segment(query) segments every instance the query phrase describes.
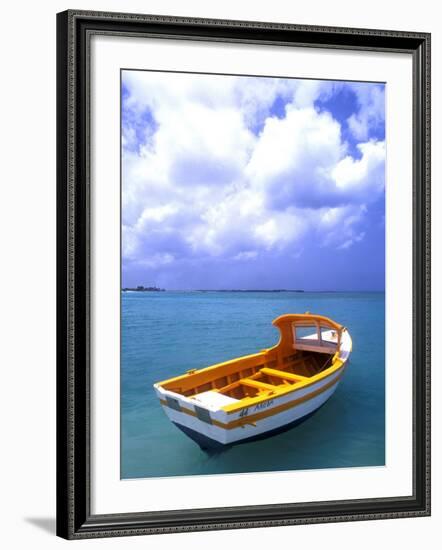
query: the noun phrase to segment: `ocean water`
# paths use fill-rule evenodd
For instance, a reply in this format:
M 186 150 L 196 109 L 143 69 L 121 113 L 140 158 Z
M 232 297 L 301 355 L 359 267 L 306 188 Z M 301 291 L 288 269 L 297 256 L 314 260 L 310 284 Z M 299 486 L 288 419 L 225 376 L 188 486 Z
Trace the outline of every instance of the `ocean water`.
M 385 465 L 385 365 L 384 358 L 385 304 L 384 293 L 336 293 L 254 292 L 246 293 L 224 292 L 124 292 L 122 296 L 121 417 L 121 478 L 157 477 L 347 467 L 376 466 Z M 271 325 L 273 318 L 285 313 L 302 313 L 306 311 L 325 315 L 348 327 L 353 340 L 353 350 L 350 363 L 336 392 L 317 413 L 301 424 L 283 433 L 261 440 L 231 447 L 217 454 L 207 454 L 168 420 L 152 388 L 153 383 L 182 373 L 190 368 L 200 368 L 273 346 L 278 340 L 278 330 Z

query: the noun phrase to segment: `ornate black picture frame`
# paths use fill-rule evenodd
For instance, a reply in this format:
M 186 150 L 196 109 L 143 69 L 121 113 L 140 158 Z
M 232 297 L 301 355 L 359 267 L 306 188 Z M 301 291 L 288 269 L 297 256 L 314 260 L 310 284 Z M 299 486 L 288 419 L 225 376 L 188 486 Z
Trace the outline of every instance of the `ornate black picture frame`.
M 166 533 L 183 531 L 225 529 L 421 516 L 430 515 L 430 35 L 425 33 L 323 27 L 269 23 L 94 12 L 70 10 L 57 15 L 57 317 L 57 535 L 68 539 Z M 90 141 L 88 121 L 89 99 L 89 42 L 93 34 L 129 36 L 152 36 L 170 39 L 231 42 L 400 53 L 412 54 L 413 63 L 413 386 L 413 495 L 372 499 L 256 505 L 183 510 L 93 515 L 90 506 L 90 421 L 91 405 L 90 378 L 90 219 L 93 214 L 90 207 L 89 153 Z

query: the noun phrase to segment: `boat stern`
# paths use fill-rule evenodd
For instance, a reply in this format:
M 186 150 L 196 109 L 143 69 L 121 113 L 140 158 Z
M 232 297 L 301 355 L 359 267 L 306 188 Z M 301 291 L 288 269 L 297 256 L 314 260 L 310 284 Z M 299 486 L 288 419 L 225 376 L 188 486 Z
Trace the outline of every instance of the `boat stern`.
M 161 382 L 153 385 L 156 394 L 165 413 L 171 422 L 188 436 L 192 438 L 202 449 L 220 449 L 229 443 L 226 431 L 224 428 L 226 420 L 226 413 L 222 410 L 222 406 L 237 401 L 213 391 L 206 391 L 193 398 L 189 398 L 161 387 Z

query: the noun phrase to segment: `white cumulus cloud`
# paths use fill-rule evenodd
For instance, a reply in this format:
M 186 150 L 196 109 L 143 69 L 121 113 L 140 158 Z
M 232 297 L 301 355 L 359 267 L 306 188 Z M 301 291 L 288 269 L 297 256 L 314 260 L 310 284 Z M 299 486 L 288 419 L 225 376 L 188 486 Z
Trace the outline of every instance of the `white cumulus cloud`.
M 122 194 L 123 232 L 123 260 L 151 267 L 169 266 L 181 261 L 227 258 L 239 263 L 256 260 L 262 254 L 288 252 L 294 257 L 302 253 L 304 237 L 329 246 L 345 249 L 364 238 L 363 222 L 367 207 L 384 192 L 385 143 L 369 139 L 369 124 L 380 124 L 383 99 L 367 85 L 355 89 L 361 109 L 348 120 L 349 127 L 359 141 L 357 158 L 350 155 L 348 143 L 343 140 L 341 125 L 329 112 L 315 108 L 315 99 L 331 93 L 330 83 L 289 79 L 255 78 L 132 71 L 125 71 L 123 80 L 126 92 L 123 104 L 123 171 Z M 274 106 L 278 100 L 283 107 L 276 115 Z
M 385 120 L 385 94 L 383 86 L 367 85 L 367 83 L 354 83 L 351 87 L 356 95 L 359 108 L 358 112 L 351 115 L 348 119 L 348 124 L 356 139 L 363 141 L 368 139 L 370 127 L 378 127 L 384 124 Z

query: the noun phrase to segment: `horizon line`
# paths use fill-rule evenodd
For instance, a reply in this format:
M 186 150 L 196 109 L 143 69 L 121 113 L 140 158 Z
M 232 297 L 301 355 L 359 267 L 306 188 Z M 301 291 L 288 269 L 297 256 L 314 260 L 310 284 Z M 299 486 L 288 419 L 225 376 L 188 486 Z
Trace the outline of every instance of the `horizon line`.
M 159 292 L 157 291 L 166 292 L 265 292 L 269 293 L 274 292 L 279 292 L 308 293 L 329 293 L 352 292 L 385 292 L 385 289 L 348 289 L 340 290 L 326 289 L 322 290 L 318 289 L 313 290 L 309 289 L 285 289 L 281 288 L 269 289 L 237 289 L 233 288 L 219 289 L 213 289 L 183 288 L 167 289 L 149 290 L 148 287 L 139 290 L 135 287 L 125 287 L 120 288 L 121 291 L 148 292 Z

